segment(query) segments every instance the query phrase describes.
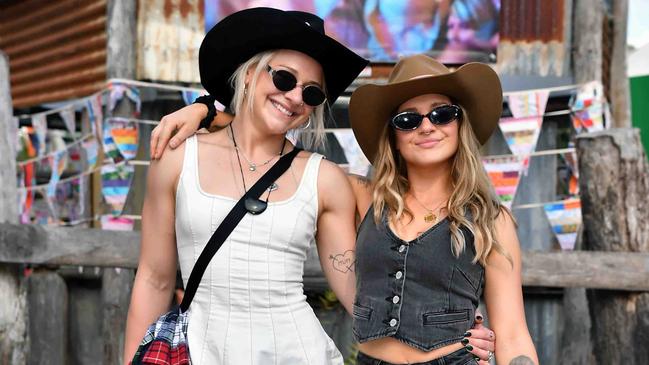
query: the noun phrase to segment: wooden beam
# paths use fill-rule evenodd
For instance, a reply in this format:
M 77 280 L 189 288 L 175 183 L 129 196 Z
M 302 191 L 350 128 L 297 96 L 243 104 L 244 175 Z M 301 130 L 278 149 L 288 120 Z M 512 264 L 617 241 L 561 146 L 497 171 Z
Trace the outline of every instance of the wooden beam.
M 45 226 L 0 224 L 0 262 L 11 263 L 27 263 L 37 265 L 62 265 L 136 268 L 139 254 L 139 232 L 121 232 L 83 229 L 58 228 Z M 552 287 L 577 287 L 634 291 L 649 291 L 649 253 L 563 251 L 565 252 L 523 252 L 523 282 L 525 286 Z M 327 287 L 316 256 L 312 255 L 305 264 L 304 280 L 307 290 L 319 290 Z

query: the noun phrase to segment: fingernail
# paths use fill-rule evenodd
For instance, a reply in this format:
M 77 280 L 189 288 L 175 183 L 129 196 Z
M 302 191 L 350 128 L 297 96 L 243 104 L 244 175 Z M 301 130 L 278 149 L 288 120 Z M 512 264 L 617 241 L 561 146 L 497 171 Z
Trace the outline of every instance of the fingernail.
M 461 340 L 462 345 L 467 345 L 469 342 L 470 341 L 466 338 L 465 338 Z
M 177 141 L 174 140 L 170 141 L 169 145 L 173 148 L 175 148 L 177 143 L 175 142 Z
M 471 332 L 468 331 L 464 333 L 463 337 L 471 337 Z
M 467 345 L 466 344 L 465 349 L 470 352 L 471 351 L 473 350 L 473 346 L 471 345 Z

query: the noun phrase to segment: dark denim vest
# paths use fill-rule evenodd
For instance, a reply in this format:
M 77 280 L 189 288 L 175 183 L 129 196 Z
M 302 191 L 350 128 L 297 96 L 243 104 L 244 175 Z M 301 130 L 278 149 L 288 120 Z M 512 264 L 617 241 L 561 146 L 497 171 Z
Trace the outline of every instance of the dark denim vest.
M 359 342 L 390 336 L 419 349 L 429 351 L 460 341 L 467 330 L 471 328 L 484 284 L 484 268 L 479 264 L 472 263 L 475 252 L 473 235 L 466 228 L 462 228 L 466 242 L 466 249 L 456 258 L 451 251 L 451 237 L 448 219 L 442 220 L 412 241 L 406 242 L 397 237 L 389 228 L 385 213 L 379 227 L 374 223 L 373 208 L 370 208 L 359 229 L 356 247 L 356 264 L 357 292 L 353 310 L 353 332 Z

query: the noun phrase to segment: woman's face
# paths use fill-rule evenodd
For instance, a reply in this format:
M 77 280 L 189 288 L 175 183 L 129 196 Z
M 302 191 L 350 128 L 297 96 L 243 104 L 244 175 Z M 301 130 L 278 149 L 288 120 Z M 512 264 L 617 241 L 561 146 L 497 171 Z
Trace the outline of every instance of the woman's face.
M 316 108 L 303 103 L 302 97 L 302 87 L 311 84 L 315 84 L 322 88 L 323 80 L 323 72 L 319 63 L 312 58 L 300 52 L 291 50 L 279 50 L 270 61 L 269 66 L 275 70 L 285 70 L 294 75 L 297 80 L 296 87 L 288 91 L 281 91 L 274 85 L 271 74 L 265 69 L 261 71 L 257 80 L 253 103 L 253 116 L 258 127 L 266 129 L 270 134 L 283 134 L 292 129 L 297 128 L 306 123 L 310 115 Z M 246 83 L 253 77 L 250 69 Z
M 450 161 L 455 154 L 458 148 L 459 138 L 459 121 L 455 120 L 445 125 L 435 125 L 426 116 L 420 125 L 417 129 L 410 131 L 403 131 L 394 129 L 395 135 L 396 146 L 400 154 L 407 164 L 413 166 L 431 166 Z M 397 113 L 408 111 L 412 111 L 421 114 L 428 114 L 432 109 L 441 105 L 448 105 L 453 103 L 447 96 L 439 94 L 425 94 L 413 98 L 405 102 L 398 108 Z

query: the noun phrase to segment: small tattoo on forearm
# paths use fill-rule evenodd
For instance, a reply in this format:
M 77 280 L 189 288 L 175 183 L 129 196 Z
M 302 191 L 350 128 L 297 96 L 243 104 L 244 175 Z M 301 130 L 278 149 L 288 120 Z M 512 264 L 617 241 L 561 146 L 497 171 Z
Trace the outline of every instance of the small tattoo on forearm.
M 534 365 L 534 363 L 528 356 L 522 355 L 520 356 L 519 356 L 510 361 L 509 365 Z
M 330 254 L 329 259 L 332 260 L 332 264 L 334 269 L 343 273 L 354 272 L 355 258 L 355 250 L 348 250 L 341 254 L 331 255 Z

